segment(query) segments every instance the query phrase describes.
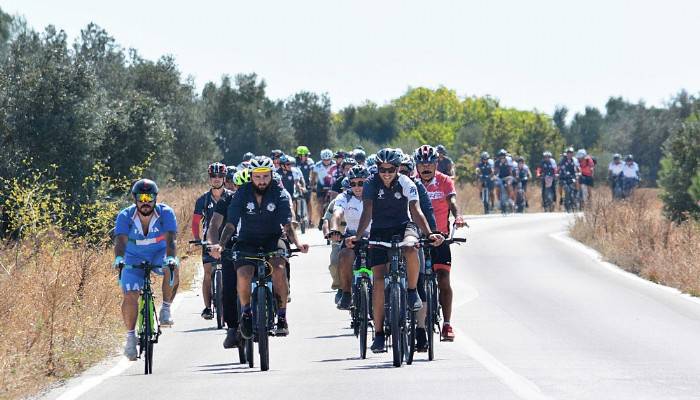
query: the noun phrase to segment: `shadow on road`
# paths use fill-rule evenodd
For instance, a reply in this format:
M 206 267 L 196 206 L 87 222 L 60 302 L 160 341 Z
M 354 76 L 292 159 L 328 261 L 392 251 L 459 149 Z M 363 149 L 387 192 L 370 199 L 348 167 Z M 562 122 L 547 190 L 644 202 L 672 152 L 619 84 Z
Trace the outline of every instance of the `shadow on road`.
M 346 358 L 331 359 L 317 360 L 313 361 L 316 362 L 320 362 L 318 363 L 324 362 L 322 363 L 329 362 L 338 362 L 347 361 L 360 360 L 360 357 L 350 357 Z
M 395 368 L 392 362 L 385 362 L 387 363 L 379 364 L 374 364 L 370 365 L 358 366 L 347 368 L 344 369 L 349 371 L 356 370 L 363 370 L 382 369 L 386 369 Z
M 330 339 L 343 337 L 347 337 L 354 336 L 354 334 L 350 333 L 345 334 L 331 335 L 318 336 L 310 338 L 306 338 L 309 339 Z
M 220 330 L 214 326 L 210 326 L 212 327 L 201 328 L 186 330 L 182 331 L 178 331 L 178 332 L 185 333 L 193 333 L 200 332 L 213 331 Z M 225 332 L 225 330 L 222 330 L 222 332 Z

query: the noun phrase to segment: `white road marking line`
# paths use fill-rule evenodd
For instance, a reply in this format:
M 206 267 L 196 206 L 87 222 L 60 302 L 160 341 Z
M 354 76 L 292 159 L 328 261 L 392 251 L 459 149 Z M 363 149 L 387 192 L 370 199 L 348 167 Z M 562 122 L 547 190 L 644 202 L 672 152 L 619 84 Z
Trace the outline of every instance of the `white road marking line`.
M 646 286 L 678 295 L 682 298 L 696 304 L 700 304 L 700 299 L 682 292 L 678 289 L 653 282 L 623 269 L 616 265 L 603 260 L 602 255 L 597 251 L 570 237 L 568 231 L 557 232 L 549 235 L 551 237 L 567 245 L 568 245 L 585 254 L 609 271 L 628 278 Z

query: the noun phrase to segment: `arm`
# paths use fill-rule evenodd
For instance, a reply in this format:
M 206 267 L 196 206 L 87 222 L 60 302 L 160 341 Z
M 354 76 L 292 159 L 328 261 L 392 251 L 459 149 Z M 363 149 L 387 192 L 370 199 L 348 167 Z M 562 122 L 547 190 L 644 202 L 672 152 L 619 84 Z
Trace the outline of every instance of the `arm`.
M 223 215 L 217 212 L 214 212 L 210 221 L 206 239 L 211 243 L 218 243 L 219 239 L 219 231 L 221 226 L 224 221 Z
M 193 236 L 195 240 L 200 240 L 200 231 L 202 216 L 198 214 L 193 214 L 192 219 L 192 224 L 191 228 Z
M 176 257 L 177 253 L 176 246 L 176 240 L 177 232 L 171 231 L 169 231 L 165 233 L 166 246 L 166 256 L 169 257 Z
M 236 227 L 237 226 L 232 223 L 228 222 L 227 223 L 224 228 L 219 239 L 219 247 L 224 248 L 226 244 L 231 238 L 236 231 Z
M 127 235 L 119 234 L 121 235 L 116 236 L 115 241 L 114 253 L 115 257 L 123 257 L 125 254 L 126 247 L 128 242 L 128 238 Z
M 447 199 L 450 211 L 455 218 L 454 222 L 457 227 L 468 226 L 460 213 L 457 203 L 456 194 L 450 194 Z
M 336 207 L 331 218 L 330 223 L 330 231 L 340 231 L 340 226 L 341 220 L 344 214 L 344 212 L 342 208 Z

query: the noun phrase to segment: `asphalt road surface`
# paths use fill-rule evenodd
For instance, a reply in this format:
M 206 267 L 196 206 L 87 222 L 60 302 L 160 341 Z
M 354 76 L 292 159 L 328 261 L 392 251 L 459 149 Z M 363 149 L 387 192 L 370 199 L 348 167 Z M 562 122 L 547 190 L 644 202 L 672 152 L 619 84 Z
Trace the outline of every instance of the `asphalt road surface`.
M 201 320 L 202 299 L 194 292 L 182 294 L 174 314 L 175 326 L 166 330 L 155 348 L 153 376 L 142 376 L 143 361 L 110 360 L 44 396 L 48 399 L 105 399 L 142 398 L 152 400 L 235 398 L 246 399 L 343 399 L 374 398 L 407 399 L 700 399 L 700 302 L 605 266 L 562 236 L 572 218 L 563 214 L 535 215 L 468 219 L 472 227 L 457 234 L 468 237 L 467 245 L 453 246 L 454 325 L 457 339 L 452 343 L 437 343 L 436 360 L 429 362 L 425 353 L 416 355 L 414 365 L 393 368 L 390 353 L 376 355 L 369 352 L 366 360 L 359 359 L 357 341 L 349 327 L 348 313 L 335 310 L 327 267 L 329 248 L 316 246 L 309 254 L 292 259 L 292 299 L 288 313 L 290 336 L 271 339 L 271 370 L 264 372 L 238 364 L 237 350 L 223 350 L 224 331 L 214 329 L 214 322 Z M 304 237 L 311 244 L 323 243 L 319 231 L 313 231 Z

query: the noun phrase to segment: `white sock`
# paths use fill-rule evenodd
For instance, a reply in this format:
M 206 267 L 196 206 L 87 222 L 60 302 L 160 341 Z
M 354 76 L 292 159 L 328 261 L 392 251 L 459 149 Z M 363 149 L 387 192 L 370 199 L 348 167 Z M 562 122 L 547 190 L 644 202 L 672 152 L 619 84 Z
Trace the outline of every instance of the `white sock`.
M 163 301 L 161 309 L 168 310 L 169 312 L 171 304 L 171 303 Z
M 135 337 L 135 330 L 128 330 L 127 333 L 127 339 Z

